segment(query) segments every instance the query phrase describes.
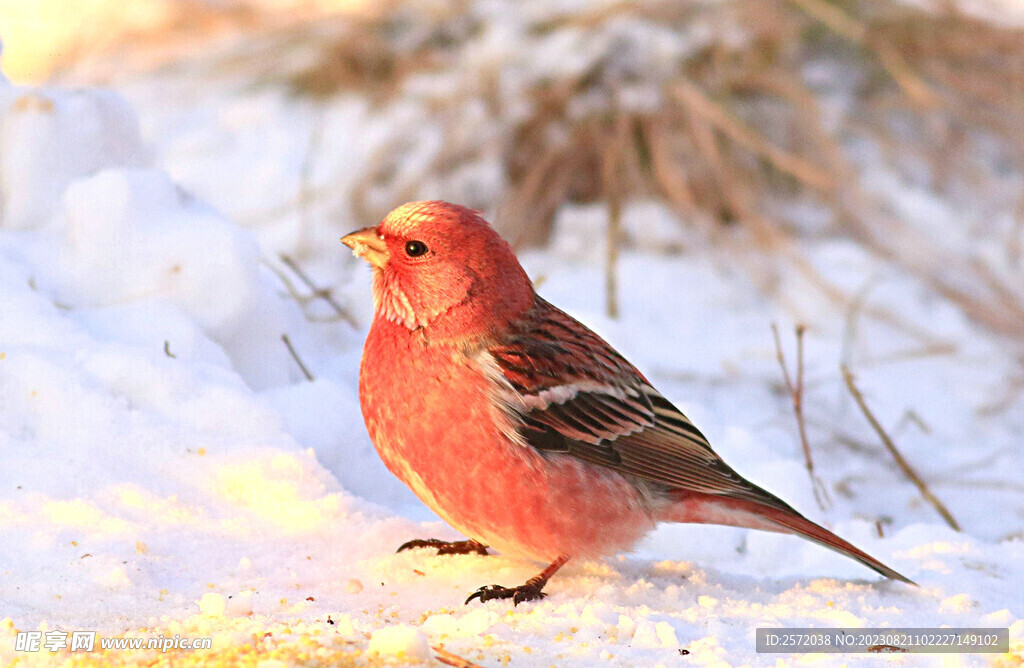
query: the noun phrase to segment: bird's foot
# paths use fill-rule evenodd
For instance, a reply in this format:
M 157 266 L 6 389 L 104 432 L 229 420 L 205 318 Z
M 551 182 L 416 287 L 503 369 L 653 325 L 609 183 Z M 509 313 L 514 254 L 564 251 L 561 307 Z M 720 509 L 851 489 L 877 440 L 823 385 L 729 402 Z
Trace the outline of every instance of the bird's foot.
M 469 596 L 465 602 L 467 604 L 474 599 L 478 599 L 482 602 L 499 599 L 507 599 L 511 598 L 515 606 L 522 602 L 542 599 L 548 595 L 541 590 L 547 581 L 538 581 L 532 579 L 526 583 L 517 587 L 510 588 L 494 584 L 481 587 Z
M 437 539 L 413 539 L 401 545 L 396 552 L 399 552 L 411 549 L 426 548 L 432 548 L 436 549 L 436 554 L 441 555 L 470 554 L 477 554 L 487 556 L 487 546 L 486 546 L 474 540 L 456 541 L 444 541 Z
M 474 599 L 478 599 L 482 602 L 497 599 L 507 599 L 511 598 L 516 606 L 522 602 L 542 599 L 547 596 L 542 590 L 552 576 L 571 558 L 562 554 L 543 571 L 518 587 L 510 588 L 494 584 L 481 587 L 467 598 L 465 602 L 467 604 Z

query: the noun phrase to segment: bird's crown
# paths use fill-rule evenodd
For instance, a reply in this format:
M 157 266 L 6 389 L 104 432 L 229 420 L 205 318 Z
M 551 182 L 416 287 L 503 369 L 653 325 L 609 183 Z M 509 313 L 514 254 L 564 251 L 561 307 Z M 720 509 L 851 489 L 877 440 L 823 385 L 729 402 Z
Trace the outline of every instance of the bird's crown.
M 439 200 L 410 202 L 402 205 L 393 210 L 381 221 L 380 229 L 382 233 L 399 237 L 406 237 L 424 225 L 442 223 L 481 223 L 486 224 L 482 217 L 475 211 L 466 207 Z

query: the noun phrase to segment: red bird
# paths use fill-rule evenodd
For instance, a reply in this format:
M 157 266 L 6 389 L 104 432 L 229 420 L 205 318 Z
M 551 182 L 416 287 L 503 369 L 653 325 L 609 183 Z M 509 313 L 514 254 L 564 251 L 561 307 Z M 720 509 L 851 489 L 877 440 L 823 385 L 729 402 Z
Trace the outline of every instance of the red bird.
M 400 547 L 436 547 L 439 553 L 486 552 L 486 546 L 551 564 L 520 587 L 484 586 L 466 600 L 513 599 L 514 603 L 541 598 L 548 579 L 572 557 L 598 557 L 629 549 L 660 522 L 720 524 L 796 534 L 853 558 L 886 577 L 910 583 L 908 579 L 797 512 L 780 499 L 741 477 L 713 451 L 704 435 L 635 368 L 598 335 L 537 295 L 509 245 L 475 211 L 443 201 L 407 203 L 392 212 L 378 225 L 346 235 L 341 241 L 373 266 L 374 318 L 363 351 L 359 380 L 361 408 L 370 437 L 386 466 L 441 517 L 471 540 L 464 541 L 414 540 Z

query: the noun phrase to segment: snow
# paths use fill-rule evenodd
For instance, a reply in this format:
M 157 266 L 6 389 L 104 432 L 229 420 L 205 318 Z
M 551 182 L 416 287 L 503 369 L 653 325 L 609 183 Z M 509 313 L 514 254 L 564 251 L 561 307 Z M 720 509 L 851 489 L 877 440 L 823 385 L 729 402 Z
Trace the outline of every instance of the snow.
M 260 293 L 268 288 L 260 282 L 259 249 L 252 236 L 219 216 L 216 212 L 177 188 L 163 172 L 152 170 L 107 170 L 77 181 L 65 192 L 62 225 L 65 231 L 62 258 L 64 262 L 63 292 L 74 302 L 94 306 L 129 304 L 156 294 L 185 314 L 219 344 L 249 384 L 261 388 L 288 380 L 288 366 L 263 358 L 263 347 L 276 343 L 286 320 L 285 306 L 269 299 L 269 305 L 261 304 Z
M 426 661 L 430 659 L 431 655 L 427 637 L 423 631 L 413 626 L 400 624 L 378 629 L 371 634 L 367 650 L 367 655 L 410 661 Z
M 633 246 L 619 266 L 621 319 L 604 315 L 603 236 L 603 209 L 565 207 L 549 248 L 521 255 L 544 296 L 595 328 L 637 365 L 704 430 L 722 456 L 739 471 L 922 585 L 919 589 L 882 580 L 852 561 L 793 537 L 721 527 L 662 526 L 631 555 L 568 564 L 550 583 L 546 600 L 513 608 L 507 601 L 463 606 L 464 597 L 484 583 L 522 583 L 540 567 L 500 556 L 434 557 L 426 551 L 393 552 L 412 537 L 458 538 L 384 469 L 365 434 L 356 394 L 360 346 L 370 320 L 369 275 L 336 239 L 362 223 L 347 213 L 305 221 L 294 212 L 255 221 L 253 215 L 295 202 L 315 112 L 272 92 L 213 94 L 193 107 L 161 103 L 145 82 L 129 88 L 139 110 L 113 90 L 14 87 L 0 80 L 0 441 L 5 465 L 0 484 L 0 614 L 0 662 L 25 658 L 13 650 L 16 630 L 98 630 L 102 636 L 212 636 L 214 659 L 285 666 L 304 661 L 429 662 L 436 646 L 484 665 L 669 665 L 682 659 L 700 665 L 765 663 L 754 651 L 754 630 L 762 626 L 1003 626 L 1011 628 L 1012 662 L 1024 656 L 1024 577 L 1023 403 L 996 406 L 1020 370 L 1012 351 L 922 284 L 846 241 L 820 238 L 802 250 L 827 277 L 916 323 L 926 323 L 932 341 L 809 294 L 794 274 L 778 275 L 778 300 L 771 300 L 726 256 L 702 251 L 662 206 L 632 202 L 622 221 Z M 356 99 L 334 108 L 320 140 L 333 148 L 314 169 L 318 181 L 339 173 L 338 188 L 351 188 L 362 166 L 394 122 L 416 122 L 416 114 L 375 117 Z M 778 321 L 791 362 L 794 313 L 808 323 L 806 408 L 810 440 L 832 504 L 819 509 L 804 467 L 791 408 L 781 386 L 769 325 Z M 867 400 L 910 460 L 965 527 L 952 531 L 896 468 L 844 389 L 839 361 L 851 364 Z M 293 253 L 320 285 L 330 285 L 356 326 L 337 318 L 322 300 L 295 300 L 280 279 L 279 252 Z M 308 382 L 280 337 L 286 335 L 315 378 Z M 950 655 L 948 665 L 979 665 L 979 655 Z M 93 657 L 99 662 L 125 659 L 110 652 Z M 655 35 L 647 48 L 668 48 Z
M 4 105 L 2 134 L 0 140 L 0 176 L 4 192 L 4 227 L 26 229 L 43 225 L 51 216 L 55 205 L 72 180 L 108 167 L 142 165 L 145 161 L 137 121 L 131 109 L 123 99 L 109 91 L 48 91 L 36 89 L 20 92 L 12 101 L 8 95 Z
M 223 617 L 226 610 L 226 600 L 222 594 L 208 592 L 204 594 L 198 603 L 201 614 L 208 617 Z M 242 613 L 246 615 L 248 611 Z

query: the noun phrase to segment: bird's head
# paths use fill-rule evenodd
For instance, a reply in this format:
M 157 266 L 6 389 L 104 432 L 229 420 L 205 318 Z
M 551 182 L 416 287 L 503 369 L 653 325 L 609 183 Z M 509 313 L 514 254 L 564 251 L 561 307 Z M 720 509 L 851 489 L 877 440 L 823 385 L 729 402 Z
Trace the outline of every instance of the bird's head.
M 388 214 L 378 226 L 365 228 L 343 237 L 341 241 L 373 266 L 373 293 L 376 315 L 414 330 L 422 329 L 436 339 L 458 339 L 484 335 L 498 330 L 531 307 L 534 295 L 532 285 L 511 248 L 476 211 L 438 200 L 405 204 Z

